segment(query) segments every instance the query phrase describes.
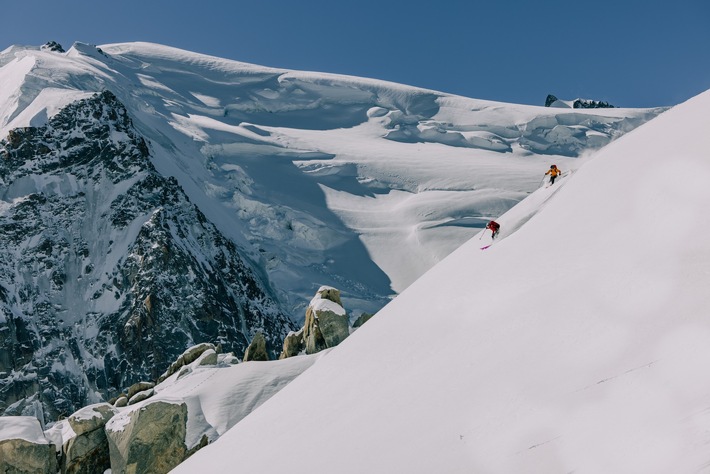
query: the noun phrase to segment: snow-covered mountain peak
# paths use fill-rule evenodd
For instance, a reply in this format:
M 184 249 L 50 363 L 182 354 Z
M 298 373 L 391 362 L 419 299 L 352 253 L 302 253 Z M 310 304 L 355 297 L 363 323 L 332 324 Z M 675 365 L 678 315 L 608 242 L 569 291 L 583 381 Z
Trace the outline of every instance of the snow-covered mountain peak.
M 31 409 L 20 400 L 64 379 L 46 374 L 68 374 L 74 386 L 91 387 L 91 393 L 56 394 L 57 405 L 72 406 L 65 400 L 93 400 L 143 374 L 152 376 L 171 357 L 193 343 L 226 341 L 238 353 L 255 331 L 263 330 L 272 351 L 292 324 L 283 314 L 302 320 L 310 298 L 320 286 L 337 287 L 352 320 L 364 313 L 373 314 L 445 256 L 538 187 L 551 162 L 566 170 L 576 169 L 580 157 L 602 147 L 660 113 L 661 109 L 564 110 L 483 101 L 371 79 L 262 67 L 148 43 L 94 45 L 76 42 L 66 53 L 50 48 L 12 47 L 0 52 L 0 137 L 6 140 L 0 215 L 11 238 L 2 275 L 3 325 L 12 320 L 30 324 L 12 329 L 28 342 L 10 338 L 11 353 L 20 348 L 17 361 L 5 364 L 27 369 L 4 399 L 18 412 Z M 67 342 L 45 345 L 32 324 L 59 330 Z M 30 362 L 38 349 L 57 365 Z M 121 107 L 90 109 L 111 96 Z M 130 129 L 108 115 L 130 118 Z M 172 323 L 182 328 L 164 338 Z M 121 327 L 118 336 L 101 331 Z M 155 311 L 166 317 L 157 325 Z M 71 116 L 65 128 L 56 125 Z

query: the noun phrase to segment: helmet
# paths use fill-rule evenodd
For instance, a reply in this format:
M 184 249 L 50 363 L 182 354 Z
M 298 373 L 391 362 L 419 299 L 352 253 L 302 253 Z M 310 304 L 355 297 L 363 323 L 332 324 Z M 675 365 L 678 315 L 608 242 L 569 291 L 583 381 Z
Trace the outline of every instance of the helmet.
M 556 165 L 553 164 L 553 166 L 552 164 L 550 168 L 552 169 L 556 168 Z

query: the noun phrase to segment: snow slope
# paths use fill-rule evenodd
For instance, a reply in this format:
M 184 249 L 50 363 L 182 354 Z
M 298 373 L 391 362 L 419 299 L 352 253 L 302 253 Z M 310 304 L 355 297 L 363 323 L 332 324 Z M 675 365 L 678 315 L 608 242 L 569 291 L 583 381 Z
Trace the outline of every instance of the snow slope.
M 710 363 L 710 250 L 707 205 L 710 200 L 710 91 L 676 107 L 593 155 L 522 227 L 482 252 L 476 236 L 416 281 L 357 332 L 215 442 L 186 461 L 172 472 L 269 472 L 552 473 L 655 473 L 703 471 L 710 464 L 710 379 L 706 373 Z
M 449 253 L 475 234 L 489 218 L 499 216 L 537 187 L 545 169 L 555 161 L 563 170 L 576 166 L 575 160 L 657 115 L 661 109 L 635 110 L 627 109 L 579 110 L 524 106 L 471 99 L 370 79 L 260 67 L 148 43 L 129 43 L 95 46 L 77 43 L 65 53 L 15 46 L 0 53 L 0 137 L 16 126 L 41 125 L 62 106 L 91 92 L 110 89 L 126 107 L 138 130 L 150 141 L 153 164 L 163 176 L 174 176 L 191 199 L 224 234 L 244 247 L 266 272 L 290 314 L 299 320 L 311 296 L 321 284 L 340 288 L 346 308 L 356 317 L 359 311 L 373 312 Z

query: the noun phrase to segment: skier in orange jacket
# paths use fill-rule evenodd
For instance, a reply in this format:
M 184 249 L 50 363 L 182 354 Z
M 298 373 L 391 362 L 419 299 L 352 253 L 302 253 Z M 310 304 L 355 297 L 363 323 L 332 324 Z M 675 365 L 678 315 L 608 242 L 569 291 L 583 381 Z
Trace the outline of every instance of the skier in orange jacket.
M 556 167 L 557 166 L 553 164 L 550 168 L 545 174 L 546 175 L 550 175 L 550 185 L 554 184 L 555 179 L 562 173 L 560 169 Z

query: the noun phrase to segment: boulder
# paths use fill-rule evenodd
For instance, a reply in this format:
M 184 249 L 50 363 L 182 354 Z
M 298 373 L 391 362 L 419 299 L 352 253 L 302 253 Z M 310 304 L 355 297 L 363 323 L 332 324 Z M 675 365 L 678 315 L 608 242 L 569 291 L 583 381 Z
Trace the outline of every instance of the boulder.
M 347 314 L 341 304 L 339 289 L 325 286 L 319 289 L 307 308 L 304 329 L 304 340 L 306 353 L 311 354 L 337 345 L 349 336 L 349 323 Z
M 136 383 L 132 385 L 128 388 L 126 396 L 130 399 L 137 393 L 145 391 L 154 387 L 156 385 L 152 382 L 148 382 L 142 381 Z
M 158 379 L 158 383 L 162 382 L 184 366 L 193 362 L 204 352 L 210 349 L 217 352 L 216 348 L 213 344 L 207 343 L 202 343 L 197 345 L 196 345 L 189 348 L 178 357 Z
M 135 410 L 122 413 L 109 421 L 106 426 L 106 433 L 109 443 L 112 474 L 146 473 L 159 474 L 168 472 L 184 460 L 188 453 L 185 441 L 188 410 L 185 403 L 170 403 L 157 401 L 152 403 L 148 403 Z
M 48 441 L 44 435 L 39 421 L 36 417 L 22 416 L 2 416 L 0 420 L 0 472 L 4 473 L 29 474 L 53 474 L 57 472 L 58 466 L 55 446 Z
M 155 392 L 153 388 L 152 388 L 139 392 L 132 396 L 128 401 L 128 405 L 132 405 L 145 400 L 153 396 Z
M 261 332 L 257 332 L 254 336 L 253 340 L 246 350 L 243 358 L 244 362 L 251 361 L 268 361 L 269 359 L 268 353 L 266 347 L 266 340 Z
M 218 355 L 216 351 L 211 349 L 208 349 L 200 356 L 196 363 L 196 365 L 200 366 L 217 365 L 218 361 Z
M 104 403 L 86 407 L 72 414 L 66 421 L 70 425 L 76 436 L 66 441 L 62 447 L 61 470 L 62 474 L 88 474 L 104 472 L 111 467 L 108 441 L 105 433 L 104 426 L 117 412 L 111 405 Z
M 279 359 L 283 359 L 297 355 L 302 352 L 305 348 L 304 333 L 304 329 L 302 328 L 296 332 L 292 331 L 287 335 L 284 341 L 282 353 L 279 355 Z
M 124 395 L 123 395 L 117 398 L 115 403 L 114 406 L 119 407 L 124 407 L 128 405 L 128 397 Z

